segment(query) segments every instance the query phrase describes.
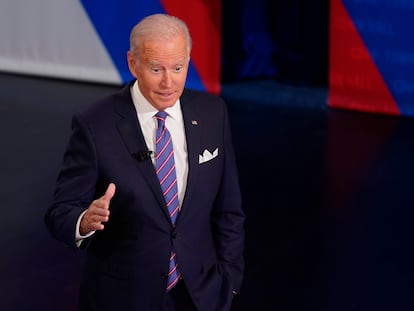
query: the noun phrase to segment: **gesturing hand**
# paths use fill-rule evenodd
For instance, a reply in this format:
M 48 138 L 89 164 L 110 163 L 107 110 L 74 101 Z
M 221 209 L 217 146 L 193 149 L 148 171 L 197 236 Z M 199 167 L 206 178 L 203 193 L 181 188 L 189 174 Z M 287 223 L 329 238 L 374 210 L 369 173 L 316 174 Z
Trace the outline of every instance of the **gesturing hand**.
M 92 202 L 81 219 L 80 226 L 79 230 L 81 235 L 86 235 L 93 231 L 100 230 L 104 230 L 104 223 L 109 220 L 109 209 L 110 201 L 114 195 L 116 188 L 114 183 L 110 183 L 104 195 L 97 199 Z

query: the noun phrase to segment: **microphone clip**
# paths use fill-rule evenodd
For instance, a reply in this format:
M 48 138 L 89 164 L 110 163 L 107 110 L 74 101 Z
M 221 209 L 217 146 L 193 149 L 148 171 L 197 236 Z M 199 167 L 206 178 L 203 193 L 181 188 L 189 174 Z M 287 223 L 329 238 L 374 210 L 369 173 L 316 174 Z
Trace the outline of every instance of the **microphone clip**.
M 153 152 L 150 150 L 142 150 L 144 151 L 139 151 L 134 153 L 135 158 L 140 162 L 148 160 L 150 160 L 152 156 Z

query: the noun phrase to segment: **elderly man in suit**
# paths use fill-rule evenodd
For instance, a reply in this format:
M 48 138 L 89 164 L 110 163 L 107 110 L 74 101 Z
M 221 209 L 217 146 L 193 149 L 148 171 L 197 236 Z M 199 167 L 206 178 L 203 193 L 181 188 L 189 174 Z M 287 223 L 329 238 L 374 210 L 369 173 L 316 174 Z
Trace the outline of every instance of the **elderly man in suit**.
M 53 201 L 45 216 L 45 222 L 51 233 L 58 240 L 86 251 L 86 260 L 80 288 L 79 310 L 140 310 L 180 310 L 221 311 L 230 310 L 233 297 L 240 289 L 243 275 L 244 221 L 237 171 L 226 107 L 220 97 L 184 88 L 190 60 L 191 38 L 186 24 L 178 18 L 163 14 L 155 14 L 145 18 L 133 28 L 127 58 L 130 71 L 136 79 L 117 93 L 105 98 L 73 116 L 71 135 L 57 182 Z

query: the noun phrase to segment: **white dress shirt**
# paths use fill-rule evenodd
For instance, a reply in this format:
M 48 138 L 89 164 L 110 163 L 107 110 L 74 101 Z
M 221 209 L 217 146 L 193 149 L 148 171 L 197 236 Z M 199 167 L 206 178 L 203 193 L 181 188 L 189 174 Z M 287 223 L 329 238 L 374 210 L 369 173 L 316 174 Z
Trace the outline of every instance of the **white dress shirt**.
M 168 114 L 165 124 L 171 136 L 172 140 L 176 170 L 178 193 L 179 202 L 181 209 L 182 202 L 185 192 L 187 181 L 188 171 L 187 148 L 183 118 L 181 110 L 180 100 L 178 99 L 175 105 L 165 110 Z M 144 137 L 148 150 L 155 152 L 155 142 L 156 130 L 158 125 L 155 116 L 158 110 L 147 101 L 140 91 L 136 81 L 131 88 L 132 99 L 137 112 L 138 118 Z M 155 157 L 152 157 L 153 162 L 155 166 Z

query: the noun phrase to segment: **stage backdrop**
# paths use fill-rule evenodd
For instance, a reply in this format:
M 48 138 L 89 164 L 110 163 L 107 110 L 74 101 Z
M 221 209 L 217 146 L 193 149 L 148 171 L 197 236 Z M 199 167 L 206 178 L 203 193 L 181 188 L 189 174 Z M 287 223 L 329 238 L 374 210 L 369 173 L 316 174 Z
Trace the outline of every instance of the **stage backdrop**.
M 414 41 L 411 33 L 414 26 L 414 1 L 400 0 L 331 0 L 330 55 L 329 94 L 328 105 L 334 107 L 386 114 L 414 116 Z
M 129 45 L 129 33 L 133 26 L 146 15 L 154 13 L 168 13 L 180 17 L 188 24 L 193 40 L 193 49 L 187 87 L 218 93 L 220 88 L 221 30 L 221 0 L 154 0 L 148 1 L 126 0 L 107 0 L 103 1 L 87 0 L 76 1 L 72 0 L 0 0 L 0 71 L 106 83 L 124 84 L 132 78 L 127 68 L 126 55 Z

